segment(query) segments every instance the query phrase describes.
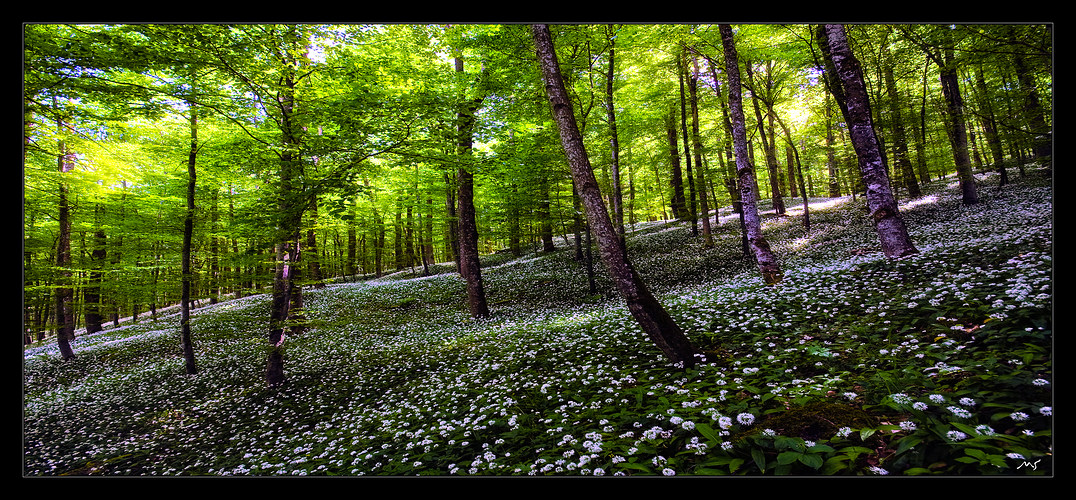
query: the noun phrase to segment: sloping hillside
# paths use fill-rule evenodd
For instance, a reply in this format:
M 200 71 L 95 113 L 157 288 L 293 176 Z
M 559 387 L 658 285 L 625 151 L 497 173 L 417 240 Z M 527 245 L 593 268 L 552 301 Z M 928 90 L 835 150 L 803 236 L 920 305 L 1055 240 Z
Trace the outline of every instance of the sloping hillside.
M 901 206 L 920 254 L 895 261 L 883 259 L 859 198 L 822 199 L 812 205 L 810 233 L 804 232 L 795 202 L 788 218 L 768 217 L 764 228 L 787 275 L 778 286 L 766 287 L 742 252 L 736 218 L 720 211 L 716 249 L 703 250 L 683 224 L 653 223 L 634 226 L 628 250 L 640 272 L 707 357 L 696 369 L 684 371 L 667 365 L 623 308 L 596 262 L 596 290 L 590 290 L 584 267 L 567 250 L 548 255 L 489 256 L 484 272 L 493 317 L 474 322 L 465 311 L 463 281 L 445 266 L 432 276 L 397 275 L 305 291 L 310 327 L 304 335 L 287 339 L 284 387 L 265 387 L 267 296 L 249 297 L 198 309 L 192 325 L 200 374 L 184 376 L 175 315 L 77 337 L 75 361 L 61 362 L 54 345 L 28 347 L 24 357 L 24 475 L 331 475 L 940 474 L 1050 474 L 1052 446 L 1052 189 L 1040 179 L 1024 179 L 1001 189 L 986 175 L 980 205 L 961 207 L 957 188 L 940 180 L 927 188 L 928 194 Z

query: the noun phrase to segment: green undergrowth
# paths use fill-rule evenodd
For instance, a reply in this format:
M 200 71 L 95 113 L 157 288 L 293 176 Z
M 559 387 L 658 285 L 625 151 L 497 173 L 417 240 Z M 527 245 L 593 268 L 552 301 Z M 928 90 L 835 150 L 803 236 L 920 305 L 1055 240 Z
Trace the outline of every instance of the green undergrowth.
M 634 264 L 703 354 L 694 368 L 671 367 L 641 332 L 595 262 L 595 289 L 569 249 L 543 254 L 489 256 L 482 269 L 493 316 L 476 321 L 467 314 L 463 280 L 443 266 L 427 277 L 420 270 L 305 290 L 308 329 L 286 341 L 285 385 L 271 390 L 265 383 L 267 297 L 254 296 L 199 309 L 191 321 L 200 373 L 184 376 L 175 315 L 76 338 L 76 360 L 62 363 L 53 345 L 28 347 L 24 357 L 24 475 L 402 476 L 425 475 L 1052 475 L 1052 189 L 1039 178 L 1022 179 L 999 190 L 989 175 L 980 180 L 982 203 L 962 207 L 956 187 L 939 180 L 901 208 L 920 254 L 896 260 L 883 258 L 859 197 L 824 201 L 811 210 L 811 232 L 805 232 L 793 199 L 788 217 L 767 217 L 764 229 L 785 270 L 782 283 L 766 287 L 741 249 L 737 221 L 722 211 L 712 250 L 702 247 L 685 224 L 645 223 L 634 226 L 627 243 Z

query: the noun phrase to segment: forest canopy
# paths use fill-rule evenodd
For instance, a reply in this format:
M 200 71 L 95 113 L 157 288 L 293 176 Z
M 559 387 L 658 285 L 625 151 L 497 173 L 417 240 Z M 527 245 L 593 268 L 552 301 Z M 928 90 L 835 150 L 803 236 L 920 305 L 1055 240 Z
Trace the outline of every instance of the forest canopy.
M 692 474 L 1051 474 L 1052 466 L 1053 28 L 1052 24 L 175 24 L 23 24 L 23 217 L 24 473 L 35 475 Z
M 291 312 L 273 320 L 296 322 L 303 287 L 409 269 L 431 273 L 437 263 L 451 262 L 482 291 L 476 255 L 576 248 L 578 258 L 590 230 L 549 103 L 531 33 L 527 25 L 26 24 L 24 30 L 24 336 L 27 343 L 79 326 L 91 331 L 183 302 L 209 302 L 274 290 L 286 269 Z M 952 174 L 961 180 L 967 204 L 976 202 L 971 169 L 997 171 L 1004 178 L 1031 159 L 1051 157 L 1052 35 L 1050 24 L 849 25 L 841 29 L 863 83 L 860 115 L 850 114 L 822 26 L 773 24 L 731 26 L 745 143 L 733 148 L 727 51 L 718 25 L 652 24 L 552 25 L 550 31 L 570 107 L 604 204 L 618 232 L 642 221 L 685 220 L 699 239 L 709 235 L 708 211 L 727 205 L 741 211 L 749 192 L 782 214 L 793 200 L 871 193 L 876 180 L 866 182 L 851 120 L 867 120 L 887 188 L 895 199 L 915 197 L 924 183 Z

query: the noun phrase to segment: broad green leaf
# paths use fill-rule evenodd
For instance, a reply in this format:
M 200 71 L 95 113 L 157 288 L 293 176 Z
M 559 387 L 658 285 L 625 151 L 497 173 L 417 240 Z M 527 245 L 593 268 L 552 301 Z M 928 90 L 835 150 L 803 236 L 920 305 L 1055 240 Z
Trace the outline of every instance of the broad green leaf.
M 751 453 L 752 457 L 755 463 L 759 467 L 760 472 L 765 472 L 766 468 L 766 461 L 765 456 L 762 450 L 758 448 L 752 448 Z
M 777 458 L 778 464 L 784 465 L 795 462 L 799 457 L 803 455 L 802 453 L 795 451 L 786 451 L 779 454 Z

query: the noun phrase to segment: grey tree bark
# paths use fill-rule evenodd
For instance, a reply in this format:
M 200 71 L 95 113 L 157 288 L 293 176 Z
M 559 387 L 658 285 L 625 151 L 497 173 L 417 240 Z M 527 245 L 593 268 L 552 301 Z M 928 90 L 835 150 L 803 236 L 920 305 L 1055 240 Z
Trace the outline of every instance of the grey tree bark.
M 723 23 L 719 28 L 721 35 L 725 61 L 729 98 L 730 120 L 735 151 L 736 169 L 741 196 L 742 218 L 746 240 L 749 248 L 754 256 L 764 282 L 770 284 L 779 282 L 783 276 L 780 266 L 761 230 L 761 223 L 757 207 L 758 196 L 754 173 L 754 168 L 750 160 L 749 146 L 747 142 L 738 57 L 731 26 Z
M 834 85 L 839 87 L 843 97 L 850 137 L 858 158 L 858 164 L 866 189 L 867 205 L 884 253 L 888 257 L 894 258 L 918 253 L 910 237 L 891 190 L 887 170 L 882 158 L 878 141 L 874 131 L 870 106 L 859 63 L 849 47 L 843 25 L 824 25 L 826 45 L 822 51 L 831 62 L 837 73 Z
M 590 227 L 597 239 L 600 254 L 610 277 L 626 302 L 631 315 L 671 363 L 687 367 L 694 366 L 696 351 L 684 333 L 665 309 L 650 292 L 631 264 L 609 216 L 590 163 L 561 75 L 551 34 L 547 25 L 532 25 L 532 32 L 549 102 L 582 204 Z

